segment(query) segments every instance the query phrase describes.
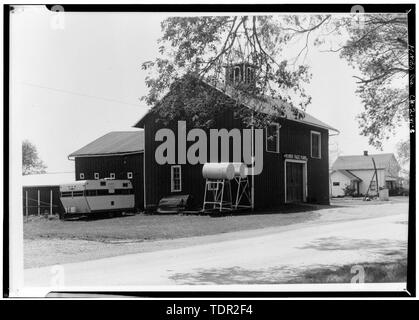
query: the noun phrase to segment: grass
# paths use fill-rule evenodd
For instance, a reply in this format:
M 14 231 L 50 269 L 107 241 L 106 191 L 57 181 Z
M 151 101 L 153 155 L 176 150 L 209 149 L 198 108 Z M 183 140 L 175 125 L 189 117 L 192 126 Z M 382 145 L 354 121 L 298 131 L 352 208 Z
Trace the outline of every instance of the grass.
M 24 239 L 71 239 L 103 241 L 133 240 L 137 241 L 171 239 L 186 237 L 208 235 L 286 225 L 303 222 L 318 218 L 320 214 L 313 212 L 317 207 L 311 206 L 304 206 L 304 208 L 299 208 L 298 211 L 305 210 L 310 212 L 295 212 L 297 207 L 288 207 L 281 211 L 288 214 L 277 214 L 279 213 L 224 216 L 170 215 L 147 215 L 143 214 L 107 219 L 62 221 L 62 220 L 33 219 L 24 224 Z
M 407 278 L 407 261 L 405 258 L 392 262 L 362 263 L 356 264 L 364 268 L 364 283 L 385 283 L 406 282 Z M 351 279 L 359 273 L 355 269 L 353 274 L 351 271 L 353 265 L 347 265 L 335 268 L 320 268 L 308 271 L 301 274 L 288 283 L 351 283 Z
M 262 269 L 248 269 L 240 267 L 217 268 L 213 268 L 197 270 L 192 273 L 178 273 L 171 276 L 170 278 L 180 284 L 188 285 L 201 284 L 215 284 L 219 285 L 238 284 L 284 284 L 343 283 L 351 283 L 354 276 L 360 275 L 358 270 L 354 269 L 354 273 L 350 273 L 354 265 L 332 266 L 323 266 L 311 269 L 304 268 L 282 267 L 270 267 Z M 364 267 L 364 283 L 385 283 L 406 282 L 407 266 L 405 258 L 386 262 L 360 263 L 356 265 Z

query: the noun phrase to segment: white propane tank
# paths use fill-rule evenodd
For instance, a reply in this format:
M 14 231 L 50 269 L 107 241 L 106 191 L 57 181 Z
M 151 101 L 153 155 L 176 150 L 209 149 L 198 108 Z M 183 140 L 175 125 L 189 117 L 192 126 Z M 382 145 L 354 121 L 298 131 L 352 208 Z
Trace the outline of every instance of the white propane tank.
M 230 180 L 234 178 L 235 174 L 235 169 L 232 163 L 224 162 L 222 163 L 205 163 L 202 170 L 203 177 L 207 179 L 226 179 Z
M 247 168 L 245 164 L 240 162 L 234 162 L 232 163 L 234 167 L 235 175 L 236 177 L 245 178 L 247 175 Z

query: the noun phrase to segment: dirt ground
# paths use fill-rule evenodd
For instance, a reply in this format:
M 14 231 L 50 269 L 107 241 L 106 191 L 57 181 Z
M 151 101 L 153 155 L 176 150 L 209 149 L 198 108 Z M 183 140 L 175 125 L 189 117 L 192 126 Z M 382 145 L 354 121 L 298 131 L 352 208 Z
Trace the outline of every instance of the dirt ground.
M 140 215 L 110 219 L 68 221 L 37 219 L 24 224 L 24 254 L 25 268 L 29 268 L 90 260 L 133 253 L 148 252 L 234 239 L 253 237 L 275 231 L 278 227 L 290 229 L 297 228 L 302 223 L 325 224 L 337 221 L 346 221 L 371 218 L 390 214 L 380 212 L 380 204 L 390 205 L 409 201 L 406 197 L 400 197 L 384 203 L 379 201 L 366 202 L 356 199 L 337 199 L 332 201 L 332 206 L 307 207 L 312 210 L 301 212 L 291 212 L 284 214 L 272 213 L 219 217 L 179 215 L 171 216 L 158 216 Z

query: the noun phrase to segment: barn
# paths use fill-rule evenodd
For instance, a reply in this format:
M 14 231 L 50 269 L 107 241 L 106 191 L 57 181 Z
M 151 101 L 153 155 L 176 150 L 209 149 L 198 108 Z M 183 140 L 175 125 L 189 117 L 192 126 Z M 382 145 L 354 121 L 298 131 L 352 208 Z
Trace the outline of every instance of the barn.
M 59 186 L 64 183 L 69 183 L 74 181 L 74 172 L 61 172 L 59 173 L 50 173 L 26 175 L 22 177 L 23 195 L 23 214 L 26 216 L 30 215 L 53 214 L 60 214 L 64 213 L 64 209 L 60 200 L 60 190 Z
M 282 101 L 266 97 L 261 100 L 250 99 L 237 101 L 238 106 L 254 110 L 253 104 L 257 104 L 258 112 L 268 113 L 273 107 L 281 105 L 284 114 L 272 121 L 271 125 L 264 129 L 262 141 L 256 141 L 254 148 L 260 148 L 263 155 L 263 170 L 251 180 L 252 200 L 252 209 L 261 209 L 278 207 L 286 203 L 303 202 L 325 204 L 329 204 L 329 180 L 328 149 L 329 133 L 337 133 L 336 129 L 306 113 L 302 114 Z M 189 149 L 194 141 L 181 142 L 179 123 L 185 126 L 184 131 L 189 132 L 196 127 L 192 121 L 177 121 L 184 120 L 181 116 L 168 122 L 161 121 L 164 116 L 154 106 L 147 114 L 136 123 L 135 127 L 144 129 L 144 181 L 145 189 L 144 202 L 146 207 L 156 206 L 162 198 L 177 195 L 190 195 L 196 208 L 202 207 L 205 188 L 205 181 L 202 175 L 203 163 L 196 163 L 192 164 L 183 160 L 179 161 L 179 149 Z M 175 153 L 177 157 L 177 163 L 158 164 L 156 160 L 156 152 L 161 143 L 156 137 L 160 129 L 170 129 L 175 135 Z M 217 114 L 210 129 L 202 128 L 210 137 L 212 129 L 238 129 L 242 132 L 250 127 L 237 114 L 234 109 L 226 107 Z M 220 88 L 215 84 L 200 80 L 196 80 L 200 90 L 212 94 L 216 94 L 226 101 L 230 101 L 236 99 L 234 94 Z M 211 162 L 233 161 L 231 153 L 228 159 L 222 159 L 218 153 L 218 158 L 211 158 Z M 234 142 L 231 138 L 229 142 L 230 150 L 234 148 Z M 166 96 L 173 100 L 169 92 Z M 211 151 L 209 146 L 207 152 Z
M 135 194 L 135 207 L 139 210 L 144 209 L 143 190 L 143 161 L 144 139 L 144 134 L 143 130 L 135 131 L 119 131 L 109 132 L 69 155 L 68 158 L 75 161 L 75 180 L 88 180 L 108 178 L 111 179 L 128 179 L 132 182 Z

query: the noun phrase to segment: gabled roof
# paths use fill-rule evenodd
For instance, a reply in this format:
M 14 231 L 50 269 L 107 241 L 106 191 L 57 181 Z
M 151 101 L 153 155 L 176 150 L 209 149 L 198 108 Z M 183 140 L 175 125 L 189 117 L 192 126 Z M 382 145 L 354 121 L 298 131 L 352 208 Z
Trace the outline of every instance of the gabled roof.
M 357 176 L 351 172 L 347 170 L 336 170 L 341 173 L 351 180 L 352 181 L 357 181 L 361 182 L 363 180 L 361 179 Z
M 273 110 L 281 108 L 285 114 L 284 116 L 286 119 L 302 123 L 333 131 L 339 134 L 339 131 L 331 126 L 319 120 L 313 116 L 307 113 L 297 109 L 293 107 L 281 100 L 266 96 L 263 100 L 254 98 L 244 97 L 239 97 L 242 104 L 256 111 L 268 114 L 276 111 Z M 201 80 L 210 87 L 220 92 L 230 98 L 236 100 L 234 92 L 232 87 L 211 84 L 206 81 Z M 142 117 L 133 127 L 143 128 L 146 119 L 150 113 L 152 109 Z M 304 117 L 296 117 L 294 113 L 298 110 Z
M 374 158 L 375 164 L 377 169 L 384 169 L 388 167 L 391 161 L 397 161 L 393 153 L 385 153 L 383 154 L 372 154 L 367 156 L 361 155 L 339 156 L 333 164 L 332 166 L 332 170 L 353 170 L 374 169 L 372 158 Z
M 56 173 L 52 173 L 36 174 L 26 175 L 22 176 L 22 187 L 29 187 L 54 186 L 58 186 L 65 183 L 70 183 L 75 181 L 75 172 L 58 172 Z
M 323 122 L 319 120 L 313 116 L 305 112 L 294 107 L 280 99 L 275 99 L 269 96 L 265 96 L 262 101 L 262 99 L 253 98 L 240 96 L 240 99 L 244 105 L 256 111 L 261 112 L 267 114 L 274 114 L 276 110 L 280 110 L 284 112 L 284 116 L 286 119 L 307 124 L 329 130 L 339 133 L 338 130 Z M 228 96 L 233 99 L 235 94 L 232 87 L 220 87 L 209 84 L 211 86 L 215 88 Z M 299 117 L 298 118 L 298 113 L 303 116 Z
M 69 157 L 103 156 L 104 155 L 116 155 L 131 154 L 136 153 L 143 152 L 144 148 L 144 130 L 138 131 L 118 131 L 110 132 L 88 144 L 80 149 L 70 154 Z

